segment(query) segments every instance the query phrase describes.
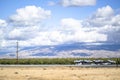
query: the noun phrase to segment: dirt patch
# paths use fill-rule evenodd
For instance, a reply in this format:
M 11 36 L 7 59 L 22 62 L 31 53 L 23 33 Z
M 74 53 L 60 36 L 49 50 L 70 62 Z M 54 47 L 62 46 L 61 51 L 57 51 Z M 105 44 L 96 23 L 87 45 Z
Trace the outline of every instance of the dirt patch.
M 72 67 L 4 67 L 4 69 L 3 71 L 1 66 L 0 71 L 0 80 L 120 80 L 120 68 L 88 68 Z

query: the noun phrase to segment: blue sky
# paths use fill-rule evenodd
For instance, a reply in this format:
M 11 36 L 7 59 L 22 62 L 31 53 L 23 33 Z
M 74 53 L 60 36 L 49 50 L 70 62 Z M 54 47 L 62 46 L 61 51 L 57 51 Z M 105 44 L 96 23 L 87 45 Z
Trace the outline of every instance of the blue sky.
M 10 0 L 12 1 L 8 0 L 1 0 L 0 3 L 0 10 L 2 10 L 0 17 L 0 19 L 4 19 L 7 20 L 11 15 L 15 14 L 17 9 L 22 8 L 26 6 L 30 6 L 33 5 L 39 7 L 41 7 L 45 9 L 51 10 L 52 14 L 51 16 L 52 18 L 48 20 L 47 24 L 59 23 L 59 21 L 63 18 L 71 18 L 80 19 L 84 19 L 88 17 L 92 14 L 99 8 L 103 7 L 107 5 L 111 6 L 116 12 L 117 13 L 119 13 L 120 12 L 119 5 L 120 1 L 119 0 L 113 1 L 115 0 L 97 0 L 95 5 L 93 6 L 81 6 L 75 7 L 77 6 L 68 7 L 64 7 L 59 4 L 62 0 L 33 0 L 35 1 L 31 0 Z M 53 6 L 49 6 L 50 1 L 51 2 L 57 3 Z
M 2 10 L 0 17 L 2 19 L 4 19 L 8 18 L 8 17 L 16 12 L 16 8 L 17 9 L 30 5 L 33 5 L 42 7 L 46 9 L 49 9 L 53 11 L 53 14 L 59 15 L 56 17 L 61 16 L 66 17 L 64 16 L 70 17 L 74 17 L 79 19 L 77 15 L 80 15 L 80 14 L 76 14 L 78 13 L 82 13 L 81 15 L 80 18 L 84 18 L 88 16 L 96 10 L 98 10 L 96 9 L 107 5 L 108 5 L 112 7 L 114 9 L 119 9 L 119 3 L 120 1 L 118 0 L 113 1 L 115 0 L 98 0 L 96 1 L 96 5 L 95 6 L 91 6 L 77 7 L 68 7 L 70 8 L 66 7 L 61 7 L 60 5 L 50 6 L 47 4 L 51 1 L 58 3 L 61 1 L 59 0 L 33 0 L 35 1 L 31 0 L 10 0 L 12 1 L 8 0 L 1 0 L 0 3 L 0 10 Z M 61 12 L 65 14 L 63 16 L 61 13 Z M 76 15 L 73 15 L 74 14 Z
M 69 43 L 85 43 L 101 45 L 105 43 L 112 43 L 116 44 L 120 43 L 120 4 L 119 6 L 120 0 L 0 0 L 0 11 L 1 9 L 0 18 L 0 48 L 2 53 L 0 54 L 5 53 L 3 50 L 8 49 L 5 55 L 10 54 L 14 51 L 16 45 L 16 41 L 19 41 L 19 46 L 20 44 L 21 49 L 27 47 L 47 46 L 51 46 L 64 44 Z
M 92 6 L 86 6 L 74 7 L 76 6 L 70 7 L 64 7 L 59 4 L 60 2 L 60 0 L 36 0 L 32 1 L 34 0 L 11 0 L 12 1 L 8 0 L 1 0 L 0 3 L 0 10 L 2 10 L 0 17 L 2 19 L 8 19 L 10 15 L 11 16 L 13 14 L 15 14 L 17 9 L 22 8 L 26 6 L 35 5 L 35 6 L 39 6 L 45 9 L 48 9 L 52 11 L 52 20 L 55 21 L 57 20 L 57 22 L 62 18 L 69 18 L 69 17 L 77 19 L 84 19 L 89 16 L 93 13 L 99 8 L 107 5 L 111 6 L 114 10 L 119 10 L 120 12 L 119 7 L 119 3 L 120 1 L 119 0 L 113 1 L 115 0 L 98 0 L 96 1 L 96 5 Z M 49 2 L 53 2 L 57 3 L 57 4 L 53 6 L 49 6 Z

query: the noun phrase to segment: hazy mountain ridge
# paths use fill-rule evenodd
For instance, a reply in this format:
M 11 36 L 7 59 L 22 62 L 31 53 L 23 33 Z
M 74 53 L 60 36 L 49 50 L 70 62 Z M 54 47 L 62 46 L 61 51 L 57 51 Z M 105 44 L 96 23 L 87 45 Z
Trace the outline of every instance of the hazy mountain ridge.
M 70 44 L 71 43 L 67 44 L 56 45 L 50 46 L 44 46 L 30 47 L 20 48 L 19 51 L 19 57 L 24 58 L 41 58 L 45 57 L 49 58 L 60 57 L 120 57 L 120 45 L 118 44 L 111 44 L 105 43 L 107 44 L 101 43 L 72 43 Z M 17 53 L 13 52 L 15 53 L 11 52 L 3 52 L 5 56 L 6 54 L 8 58 L 9 57 L 15 57 L 15 54 Z

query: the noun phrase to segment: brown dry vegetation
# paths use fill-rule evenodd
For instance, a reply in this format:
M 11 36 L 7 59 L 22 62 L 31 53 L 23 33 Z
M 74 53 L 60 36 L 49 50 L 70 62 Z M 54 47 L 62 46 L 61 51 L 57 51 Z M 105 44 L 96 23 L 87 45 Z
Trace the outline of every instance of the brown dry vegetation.
M 0 80 L 120 80 L 120 68 L 88 68 L 72 67 L 0 67 Z

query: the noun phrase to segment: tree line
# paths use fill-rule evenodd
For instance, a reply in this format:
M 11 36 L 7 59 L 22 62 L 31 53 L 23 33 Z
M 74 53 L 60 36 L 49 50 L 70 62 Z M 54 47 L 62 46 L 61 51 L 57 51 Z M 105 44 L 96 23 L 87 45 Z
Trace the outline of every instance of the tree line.
M 61 64 L 68 65 L 75 64 L 74 61 L 77 60 L 93 60 L 91 61 L 96 60 L 102 60 L 107 61 L 108 60 L 112 60 L 116 62 L 116 65 L 119 65 L 120 63 L 120 58 L 27 58 L 25 59 L 19 59 L 17 62 L 17 59 L 0 59 L 0 64 L 30 64 L 30 65 L 34 64 L 38 65 L 37 64 L 45 65 L 43 64 L 52 64 L 52 65 L 56 64 L 60 64 L 63 65 Z

